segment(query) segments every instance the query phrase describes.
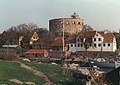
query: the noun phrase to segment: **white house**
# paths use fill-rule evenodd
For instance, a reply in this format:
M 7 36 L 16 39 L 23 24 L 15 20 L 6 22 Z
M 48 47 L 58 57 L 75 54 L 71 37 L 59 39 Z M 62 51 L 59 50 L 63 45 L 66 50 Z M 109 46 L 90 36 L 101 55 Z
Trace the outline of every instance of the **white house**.
M 76 38 L 76 42 L 72 43 L 70 43 L 68 44 L 69 50 L 69 51 L 73 52 L 80 51 L 100 51 L 111 52 L 115 52 L 117 49 L 116 43 L 116 39 L 114 35 L 112 34 L 114 33 L 106 32 L 102 32 L 92 31 L 88 31 L 86 32 L 85 32 L 81 34 L 79 34 Z

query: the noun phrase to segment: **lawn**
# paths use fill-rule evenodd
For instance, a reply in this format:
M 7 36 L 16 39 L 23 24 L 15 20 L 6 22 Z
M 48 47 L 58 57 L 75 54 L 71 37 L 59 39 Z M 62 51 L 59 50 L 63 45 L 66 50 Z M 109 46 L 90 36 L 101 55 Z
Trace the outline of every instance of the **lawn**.
M 40 64 L 33 62 L 25 62 L 21 61 L 24 63 L 32 67 L 33 67 L 38 70 L 41 71 L 47 75 L 51 82 L 52 81 L 54 83 L 56 83 L 58 85 L 73 85 L 73 78 L 71 74 L 73 74 L 71 72 L 63 74 L 63 68 L 62 68 L 58 65 L 44 64 Z
M 19 63 L 15 62 L 5 61 L 0 61 L 0 85 L 2 84 L 13 85 L 17 85 L 9 80 L 12 79 L 17 79 L 23 82 L 24 81 L 29 82 L 33 82 L 37 85 L 44 85 L 42 84 L 46 81 L 45 80 L 34 75 L 32 73 L 25 69 L 21 67 L 20 67 Z

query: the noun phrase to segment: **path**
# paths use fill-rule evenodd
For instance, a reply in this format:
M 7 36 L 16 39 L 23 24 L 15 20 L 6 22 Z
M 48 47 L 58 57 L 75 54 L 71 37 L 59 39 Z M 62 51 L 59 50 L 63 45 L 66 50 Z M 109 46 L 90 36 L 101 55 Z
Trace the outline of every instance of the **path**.
M 46 75 L 40 71 L 38 71 L 30 66 L 27 65 L 23 63 L 19 62 L 17 63 L 20 63 L 20 66 L 28 70 L 34 74 L 34 75 L 44 78 L 46 82 L 44 85 L 50 85 L 50 81 Z

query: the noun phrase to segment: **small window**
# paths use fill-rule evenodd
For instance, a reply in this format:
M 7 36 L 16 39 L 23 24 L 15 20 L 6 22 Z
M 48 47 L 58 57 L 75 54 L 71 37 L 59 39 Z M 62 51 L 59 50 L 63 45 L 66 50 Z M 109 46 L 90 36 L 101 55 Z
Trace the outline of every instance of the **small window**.
M 98 41 L 101 41 L 101 38 L 98 38 Z
M 76 44 L 73 45 L 76 47 Z
M 81 38 L 82 43 L 83 42 L 83 38 Z
M 66 22 L 67 26 L 69 23 L 70 22 Z
M 91 47 L 92 45 L 90 42 L 89 46 Z
M 96 44 L 94 44 L 94 47 L 96 47 Z
M 78 42 L 81 40 L 77 39 Z
M 94 38 L 94 41 L 96 41 L 96 38 Z
M 108 43 L 108 46 L 110 46 L 110 43 Z
M 76 24 L 74 21 L 73 24 Z
M 101 47 L 101 44 L 98 44 L 99 47 Z
M 81 44 L 81 47 L 83 47 L 83 44 Z
M 80 44 L 78 44 L 78 47 L 80 47 Z
M 73 47 L 73 44 L 71 44 L 71 47 Z
M 80 22 L 78 22 L 78 25 L 80 25 Z
M 105 48 L 105 43 L 103 45 Z

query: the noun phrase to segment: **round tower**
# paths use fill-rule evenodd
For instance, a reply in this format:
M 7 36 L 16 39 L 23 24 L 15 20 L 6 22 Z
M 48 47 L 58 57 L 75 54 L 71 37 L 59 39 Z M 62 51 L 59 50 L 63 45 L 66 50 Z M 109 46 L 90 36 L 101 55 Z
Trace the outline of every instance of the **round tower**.
M 49 20 L 49 30 L 52 32 L 59 32 L 63 31 L 63 27 L 64 29 L 64 31 L 70 33 L 71 34 L 75 34 L 81 31 L 83 27 L 84 23 L 84 20 L 80 18 L 78 14 L 74 13 L 73 16 L 72 14 L 70 18 L 63 18 L 53 19 Z

